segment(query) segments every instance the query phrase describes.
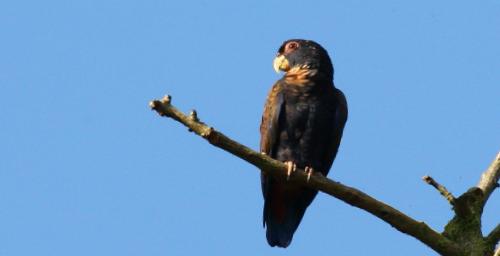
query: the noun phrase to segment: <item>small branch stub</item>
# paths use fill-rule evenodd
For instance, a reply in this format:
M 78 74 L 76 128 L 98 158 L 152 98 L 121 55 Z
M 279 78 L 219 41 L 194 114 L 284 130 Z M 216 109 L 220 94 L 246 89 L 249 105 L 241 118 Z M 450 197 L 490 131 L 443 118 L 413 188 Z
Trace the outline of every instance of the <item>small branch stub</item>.
M 199 123 L 200 121 L 198 117 L 197 112 L 194 108 L 193 111 L 192 109 L 189 115 L 189 119 L 194 122 L 198 122 Z M 190 127 L 188 130 L 189 132 L 193 132 L 193 131 Z
M 173 98 L 169 95 L 165 95 L 161 101 L 165 104 L 171 104 L 171 98 Z
M 426 175 L 422 179 L 428 184 L 432 186 L 437 189 L 440 193 L 440 194 L 444 196 L 452 206 L 455 205 L 455 198 L 452 194 L 452 193 L 447 190 L 446 187 L 443 186 L 437 182 L 431 177 Z
M 195 122 L 199 122 L 199 119 L 197 115 L 197 111 L 194 109 L 192 110 L 191 111 L 189 117 L 191 120 Z

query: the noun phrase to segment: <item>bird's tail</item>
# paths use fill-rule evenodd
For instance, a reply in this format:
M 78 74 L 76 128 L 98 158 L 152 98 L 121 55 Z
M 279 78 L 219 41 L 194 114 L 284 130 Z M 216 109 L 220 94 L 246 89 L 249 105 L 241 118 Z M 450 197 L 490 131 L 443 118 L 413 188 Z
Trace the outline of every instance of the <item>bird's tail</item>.
M 276 246 L 284 248 L 288 247 L 292 240 L 294 234 L 302 217 L 298 213 L 291 211 L 287 211 L 291 214 L 296 215 L 288 217 L 284 222 L 282 222 L 272 216 L 268 215 L 265 221 L 267 227 L 266 232 L 266 237 L 269 245 L 273 247 Z
M 305 212 L 307 205 L 302 205 L 292 202 L 269 200 L 269 199 L 265 201 L 264 210 L 264 225 L 267 226 L 266 231 L 266 237 L 269 245 L 273 247 L 276 246 L 286 248 L 291 242 L 294 234 Z

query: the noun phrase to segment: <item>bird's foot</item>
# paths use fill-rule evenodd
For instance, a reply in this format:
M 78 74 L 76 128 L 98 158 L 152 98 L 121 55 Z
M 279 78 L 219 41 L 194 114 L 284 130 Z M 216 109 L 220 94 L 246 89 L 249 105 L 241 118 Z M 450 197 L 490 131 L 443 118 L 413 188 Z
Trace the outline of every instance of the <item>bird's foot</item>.
M 304 169 L 307 174 L 307 182 L 309 182 L 310 178 L 314 171 L 312 167 L 310 167 L 306 166 L 305 169 Z
M 296 169 L 296 164 L 294 162 L 290 161 L 286 161 L 284 162 L 287 166 L 287 181 L 289 180 L 291 173 L 295 171 Z

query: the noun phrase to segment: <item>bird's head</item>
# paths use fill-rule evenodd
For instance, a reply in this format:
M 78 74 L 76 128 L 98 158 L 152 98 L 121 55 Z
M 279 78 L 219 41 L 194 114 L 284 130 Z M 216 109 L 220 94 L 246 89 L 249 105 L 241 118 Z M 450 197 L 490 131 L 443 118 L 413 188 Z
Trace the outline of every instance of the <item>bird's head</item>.
M 296 39 L 292 39 L 284 42 L 280 47 L 274 60 L 273 65 L 276 72 L 282 71 L 287 72 L 298 69 L 315 71 L 314 74 L 318 74 L 332 81 L 334 72 L 331 60 L 326 50 L 322 46 L 315 42 L 310 40 Z

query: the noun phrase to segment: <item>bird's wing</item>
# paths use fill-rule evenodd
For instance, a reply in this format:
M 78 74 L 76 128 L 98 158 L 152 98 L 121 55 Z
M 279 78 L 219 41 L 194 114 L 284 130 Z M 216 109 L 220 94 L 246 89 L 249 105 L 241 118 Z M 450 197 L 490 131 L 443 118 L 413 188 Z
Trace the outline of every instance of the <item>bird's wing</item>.
M 260 128 L 261 139 L 260 142 L 260 151 L 272 157 L 274 157 L 273 147 L 276 143 L 279 132 L 278 122 L 284 100 L 282 90 L 282 85 L 278 81 L 272 88 L 268 95 L 265 105 L 261 123 Z
M 335 131 L 337 139 L 336 142 L 335 147 L 338 148 L 339 146 L 343 131 L 346 122 L 348 117 L 348 109 L 347 102 L 345 96 L 341 90 L 337 89 L 336 90 L 336 96 L 338 104 L 335 114 Z
M 335 97 L 337 104 L 336 103 L 335 113 L 333 121 L 334 122 L 333 127 L 333 135 L 331 138 L 329 145 L 329 149 L 324 157 L 324 160 L 328 167 L 323 174 L 327 175 L 332 164 L 337 154 L 343 133 L 344 127 L 346 123 L 348 116 L 348 108 L 346 99 L 342 91 L 336 88 L 334 92 L 335 93 Z
M 261 137 L 260 146 L 260 151 L 266 154 L 271 157 L 275 157 L 275 151 L 274 147 L 276 146 L 279 134 L 279 120 L 280 114 L 283 110 L 284 98 L 282 90 L 282 86 L 278 80 L 272 88 L 268 95 L 265 105 L 260 128 Z M 268 193 L 269 181 L 263 172 L 261 174 L 261 180 L 262 192 L 265 199 Z

